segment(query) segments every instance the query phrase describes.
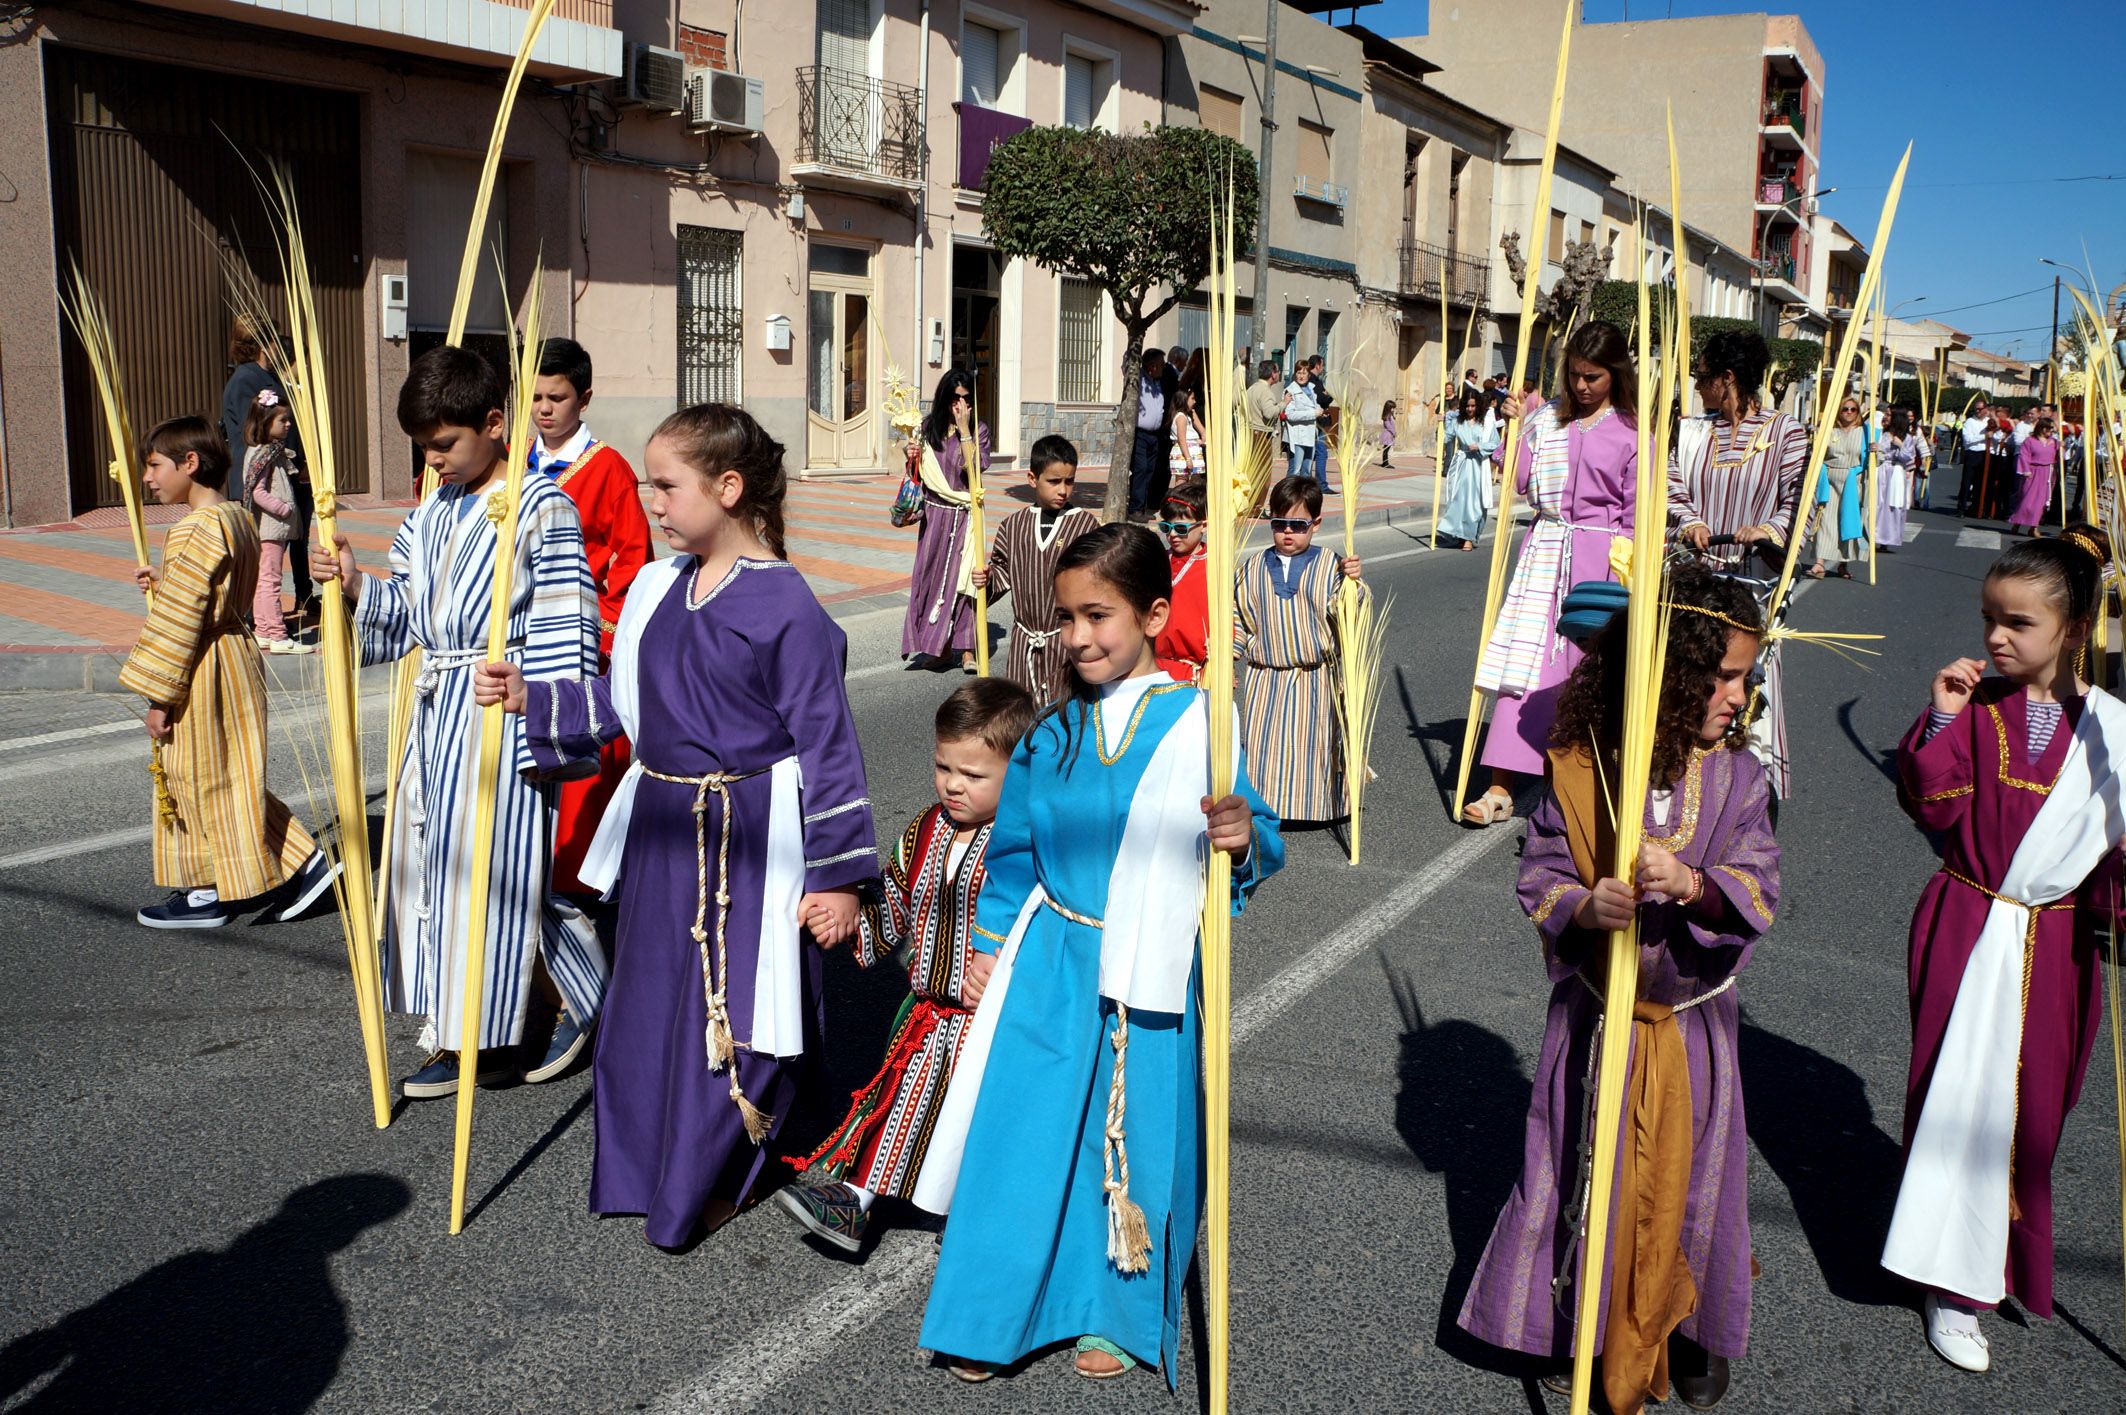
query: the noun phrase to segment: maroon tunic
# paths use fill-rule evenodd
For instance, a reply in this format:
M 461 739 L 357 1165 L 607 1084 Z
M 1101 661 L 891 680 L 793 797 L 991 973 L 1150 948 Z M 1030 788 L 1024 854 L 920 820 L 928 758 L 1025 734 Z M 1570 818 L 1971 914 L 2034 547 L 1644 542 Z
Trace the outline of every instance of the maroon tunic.
M 2027 754 L 2026 691 L 2002 679 L 1987 679 L 1956 719 L 1927 741 L 1925 711 L 1899 745 L 1900 803 L 1922 828 L 1939 836 L 1944 867 L 1927 882 L 1915 910 L 1910 934 L 1909 983 L 1913 1043 L 1905 1106 L 1904 1143 L 1908 1152 L 1962 978 L 1993 900 L 1983 890 L 1997 890 L 2059 773 L 2085 706 L 2081 698 L 2065 700 L 2062 721 L 2035 762 Z M 2027 1310 L 2045 1318 L 2052 1313 L 2053 1265 L 2051 1166 L 2067 1113 L 2077 1101 L 2102 1015 L 2097 976 L 2098 892 L 2115 869 L 2115 858 L 2073 896 L 2074 908 L 2038 910 L 2035 946 L 2028 961 L 2011 1184 L 2019 1216 L 2011 1218 L 2006 1288 Z

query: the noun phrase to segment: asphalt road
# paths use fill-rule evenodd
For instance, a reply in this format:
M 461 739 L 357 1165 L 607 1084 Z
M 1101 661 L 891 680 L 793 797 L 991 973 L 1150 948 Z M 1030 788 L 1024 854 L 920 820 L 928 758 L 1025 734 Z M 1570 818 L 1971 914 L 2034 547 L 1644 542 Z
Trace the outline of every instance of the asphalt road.
M 981 1387 L 960 1386 L 916 1348 L 935 1234 L 887 1228 L 860 1265 L 813 1247 L 768 1206 L 676 1257 L 646 1247 L 637 1220 L 586 1217 L 590 1077 L 481 1093 L 467 1230 L 446 1236 L 452 1106 L 412 1105 L 381 1133 L 371 1125 L 343 947 L 332 919 L 168 935 L 132 923 L 147 887 L 145 752 L 119 698 L 42 694 L 0 699 L 0 1087 L 8 1123 L 0 1186 L 0 1411 L 1170 1410 L 1200 1404 L 1201 1306 L 1191 1286 L 1177 1400 L 1148 1372 L 1095 1387 L 1053 1356 Z M 1232 1403 L 1236 1410 L 1562 1411 L 1514 1362 L 1460 1337 L 1452 1320 L 1498 1208 L 1513 1184 L 1547 990 L 1529 926 L 1511 897 L 1519 829 L 1466 832 L 1446 819 L 1443 778 L 1461 734 L 1486 556 L 1434 553 L 1386 528 L 1363 537 L 1372 582 L 1397 596 L 1361 867 L 1326 832 L 1295 833 L 1288 865 L 1236 927 Z M 1894 803 L 1886 759 L 1940 662 L 1976 647 L 1976 587 L 1992 552 L 1945 515 L 1916 515 L 1917 536 L 1867 584 L 1812 586 L 1797 623 L 1890 635 L 1867 668 L 1803 647 L 1789 657 L 1798 794 L 1783 816 L 1784 911 L 1741 984 L 1757 1282 L 1751 1349 L 1725 1408 L 1741 1411 L 2116 1410 L 2126 1406 L 2115 1102 L 2104 1044 L 2057 1161 L 2059 1320 L 1990 1319 L 1995 1373 L 1963 1376 L 1925 1349 L 1912 1299 L 1874 1265 L 1893 1195 L 1907 1035 L 1904 996 L 1906 924 L 1933 857 Z M 928 799 L 929 713 L 957 680 L 902 669 L 891 612 L 851 622 L 851 689 L 886 839 Z M 874 1065 L 897 999 L 893 981 L 830 963 L 830 1040 L 812 1110 L 792 1122 L 798 1142 L 817 1134 Z M 303 776 L 287 741 L 275 748 L 274 781 L 299 800 Z M 395 1074 L 418 1060 L 404 1019 L 393 1025 Z

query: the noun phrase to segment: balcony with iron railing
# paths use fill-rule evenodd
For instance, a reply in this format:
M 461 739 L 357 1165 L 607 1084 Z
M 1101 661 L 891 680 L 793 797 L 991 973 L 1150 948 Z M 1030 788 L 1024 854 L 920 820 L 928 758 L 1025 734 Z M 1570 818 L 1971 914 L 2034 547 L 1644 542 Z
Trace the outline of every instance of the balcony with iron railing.
M 959 135 L 957 187 L 970 191 L 978 191 L 984 188 L 987 167 L 996 148 L 1016 134 L 1033 126 L 1031 119 L 965 102 L 954 104 L 959 120 Z
M 1802 94 L 1798 91 L 1768 91 L 1762 100 L 1761 127 L 1773 141 L 1799 147 L 1807 142 L 1806 110 Z
M 924 179 L 927 148 L 920 90 L 914 86 L 820 65 L 797 69 L 800 106 L 798 141 L 791 175 L 803 184 L 873 194 L 885 191 L 912 192 Z
M 1806 194 L 1805 188 L 1791 177 L 1779 174 L 1760 178 L 1756 204 L 1762 208 L 1786 208 L 1791 211 L 1800 206 Z
M 1491 270 L 1489 261 L 1461 254 L 1451 249 L 1416 240 L 1405 240 L 1399 244 L 1399 288 L 1402 294 L 1435 302 L 1439 299 L 1444 275 L 1446 295 L 1450 303 L 1469 308 L 1480 308 L 1487 304 Z

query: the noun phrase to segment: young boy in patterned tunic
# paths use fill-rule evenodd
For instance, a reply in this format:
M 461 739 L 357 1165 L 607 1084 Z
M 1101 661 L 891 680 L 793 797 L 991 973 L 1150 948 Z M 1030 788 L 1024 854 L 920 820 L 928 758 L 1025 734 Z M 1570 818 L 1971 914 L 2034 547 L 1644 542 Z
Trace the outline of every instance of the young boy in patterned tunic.
M 158 929 L 216 928 L 228 923 L 238 905 L 275 893 L 281 920 L 299 917 L 341 873 L 265 784 L 268 702 L 259 645 L 245 630 L 241 615 L 254 599 L 261 546 L 250 513 L 222 493 L 230 459 L 218 431 L 200 417 L 180 417 L 157 425 L 143 442 L 144 483 L 158 503 L 188 508 L 166 539 L 159 573 L 142 567 L 135 578 L 152 599 L 146 622 L 119 678 L 122 686 L 147 698 L 146 730 L 158 747 L 159 777 L 152 850 L 154 883 L 175 890 L 164 902 L 139 909 L 137 922 Z
M 1032 694 L 1038 706 L 1045 707 L 1062 696 L 1068 665 L 1056 628 L 1053 583 L 1056 562 L 1067 546 L 1100 524 L 1097 514 L 1071 506 L 1079 458 L 1073 443 L 1053 433 L 1036 441 L 1031 452 L 1028 477 L 1035 504 L 1010 513 L 999 523 L 989 563 L 974 570 L 974 584 L 988 587 L 992 599 L 1011 596 L 1014 617 L 1005 651 L 1003 675 Z
M 1238 660 L 1241 727 L 1249 780 L 1283 821 L 1331 821 L 1349 813 L 1339 768 L 1334 600 L 1343 580 L 1361 576 L 1359 557 L 1332 558 L 1312 542 L 1321 521 L 1322 487 L 1308 476 L 1288 476 L 1272 487 L 1269 498 L 1273 545 L 1241 568 L 1235 596 L 1234 652 Z
M 866 968 L 890 962 L 908 969 L 911 993 L 897 1017 L 883 1064 L 837 1128 L 809 1157 L 790 1159 L 803 1176 L 777 1194 L 779 1205 L 809 1232 L 851 1253 L 859 1252 L 875 1198 L 912 1199 L 940 1107 L 995 959 L 973 948 L 972 927 L 985 874 L 984 857 L 1011 753 L 1036 718 L 1036 705 L 1023 687 L 992 677 L 965 684 L 948 696 L 936 714 L 935 784 L 938 802 L 919 815 L 902 835 L 881 888 L 862 903 L 857 961 Z

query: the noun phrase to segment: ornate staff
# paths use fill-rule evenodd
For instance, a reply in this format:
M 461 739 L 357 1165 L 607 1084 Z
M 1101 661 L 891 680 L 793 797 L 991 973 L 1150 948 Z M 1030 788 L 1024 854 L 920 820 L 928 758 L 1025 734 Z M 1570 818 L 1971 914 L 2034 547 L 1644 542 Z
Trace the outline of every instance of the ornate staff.
M 478 1056 L 485 997 L 484 980 L 487 947 L 489 896 L 505 718 L 500 702 L 481 708 L 472 840 L 472 877 L 469 896 L 452 1182 L 450 1232 L 456 1235 L 463 1227 Z M 485 515 L 496 526 L 486 652 L 489 663 L 506 659 L 517 556 L 516 545 L 526 460 L 518 451 L 528 445 L 534 391 L 537 384 L 541 332 L 538 270 L 535 266 L 522 313 L 503 486 L 488 496 Z
M 988 558 L 983 509 L 984 494 L 979 415 L 978 407 L 970 395 L 969 422 L 972 443 L 963 443 L 961 449 L 963 469 L 967 480 L 969 500 L 969 538 L 970 564 L 985 564 Z M 988 626 L 988 598 L 986 584 L 974 585 L 974 627 L 977 677 L 990 677 L 990 660 Z
M 70 261 L 69 292 L 61 292 L 61 307 L 81 343 L 90 366 L 112 455 L 107 473 L 119 487 L 138 569 L 151 569 L 141 492 L 142 470 L 114 335 L 105 311 L 79 262 Z M 153 785 L 158 819 L 167 827 L 179 822 L 174 800 L 170 795 L 162 763 L 161 743 L 151 739 L 149 772 Z M 151 585 L 142 592 L 151 612 L 155 594 Z
M 528 62 L 556 0 L 531 0 L 519 48 L 506 79 L 474 196 L 445 343 L 462 346 L 477 275 L 480 243 L 485 227 L 505 138 Z M 398 781 L 406 740 L 410 730 L 414 686 L 420 670 L 421 650 L 417 645 L 398 662 L 388 717 L 389 768 L 386 777 L 383 859 L 377 878 L 377 916 L 382 919 L 389 879 L 391 842 L 397 811 Z M 425 466 L 417 474 L 417 496 L 424 500 L 436 487 Z M 509 445 L 511 458 L 521 460 L 526 452 L 520 438 Z
M 1524 280 L 1509 394 L 1511 413 L 1505 433 L 1506 458 L 1498 498 L 1497 524 L 1478 647 L 1479 670 L 1500 610 L 1508 565 L 1522 404 L 1516 392 L 1525 375 L 1543 255 L 1539 248 Z M 1531 227 L 1539 232 L 1548 209 L 1554 174 L 1576 6 L 1566 5 L 1546 132 L 1545 146 L 1532 209 Z M 1449 804 L 1450 816 L 1458 818 L 1465 803 L 1477 737 L 1484 717 L 1484 690 L 1473 682 L 1458 767 L 1455 792 Z

